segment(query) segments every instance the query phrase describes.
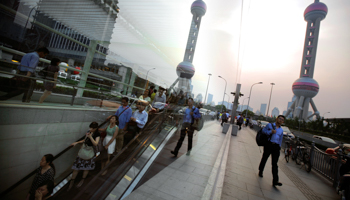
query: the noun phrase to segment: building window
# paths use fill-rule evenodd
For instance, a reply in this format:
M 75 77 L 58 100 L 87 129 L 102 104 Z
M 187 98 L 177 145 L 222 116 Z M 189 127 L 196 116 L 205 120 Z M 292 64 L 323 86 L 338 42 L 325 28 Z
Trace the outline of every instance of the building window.
M 309 49 L 307 52 L 307 55 L 311 54 L 310 53 Z
M 197 25 L 195 25 L 195 28 L 197 28 Z
M 308 74 L 308 70 L 306 69 L 305 68 L 304 74 L 307 75 Z
M 196 32 L 194 32 L 193 34 L 195 37 L 196 33 Z
M 193 49 L 192 46 L 190 50 L 192 53 Z
M 197 22 L 199 19 L 199 17 L 197 17 Z
M 314 33 L 310 32 L 310 36 L 312 36 L 312 34 Z
M 308 45 L 311 46 L 311 41 L 310 42 L 309 40 Z
M 188 59 L 190 60 L 191 58 L 191 54 Z
M 311 27 L 315 26 L 313 25 L 315 24 L 311 23 Z
M 194 40 L 192 40 L 192 45 L 194 42 Z
M 307 58 L 306 63 L 306 65 L 309 64 L 309 60 Z

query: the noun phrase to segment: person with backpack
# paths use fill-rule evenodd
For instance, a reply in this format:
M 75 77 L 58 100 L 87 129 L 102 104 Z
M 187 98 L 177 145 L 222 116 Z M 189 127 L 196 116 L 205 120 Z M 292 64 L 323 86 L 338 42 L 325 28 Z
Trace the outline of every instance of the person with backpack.
M 240 113 L 239 116 L 236 118 L 238 118 L 237 121 L 237 125 L 239 126 L 239 130 L 241 130 L 241 127 L 244 121 L 243 116 L 242 117 Z
M 272 156 L 272 168 L 273 180 L 272 184 L 274 187 L 277 186 L 282 186 L 282 183 L 279 182 L 278 171 L 278 167 L 277 163 L 279 159 L 281 146 L 283 137 L 283 130 L 281 126 L 284 122 L 285 120 L 285 116 L 281 115 L 280 115 L 276 118 L 276 122 L 267 124 L 262 130 L 262 133 L 267 135 L 270 136 L 268 140 L 265 144 L 264 147 L 264 151 L 259 167 L 259 176 L 263 178 L 263 173 L 265 165 L 270 155 Z
M 227 113 L 229 112 L 224 112 L 222 115 L 222 119 L 221 126 L 223 126 L 223 123 L 227 123 L 229 114 Z
M 192 148 L 192 141 L 193 137 L 194 129 L 192 126 L 196 118 L 197 119 L 201 117 L 201 116 L 199 112 L 199 109 L 194 106 L 193 105 L 193 100 L 194 99 L 190 98 L 188 100 L 188 107 L 185 111 L 185 115 L 183 119 L 183 123 L 181 129 L 181 134 L 177 144 L 173 152 L 172 150 L 171 153 L 175 156 L 173 157 L 177 157 L 179 149 L 181 148 L 183 142 L 187 132 L 188 135 L 188 148 L 187 155 L 190 155 L 190 152 Z

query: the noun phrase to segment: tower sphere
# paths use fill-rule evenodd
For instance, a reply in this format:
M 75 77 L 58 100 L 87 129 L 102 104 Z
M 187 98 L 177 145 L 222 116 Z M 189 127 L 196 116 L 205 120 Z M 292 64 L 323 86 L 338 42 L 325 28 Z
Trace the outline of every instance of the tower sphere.
M 304 12 L 304 16 L 305 20 L 314 20 L 318 18 L 322 18 L 320 19 L 322 20 L 326 17 L 328 10 L 327 6 L 323 3 L 319 2 L 315 2 L 307 7 Z
M 316 80 L 315 80 L 311 78 L 299 78 L 293 83 L 292 87 L 293 93 L 297 96 L 302 96 L 312 98 L 316 96 L 319 90 L 319 85 Z
M 179 63 L 176 69 L 177 75 L 182 78 L 186 78 L 188 79 L 192 78 L 195 72 L 195 69 L 192 63 L 184 61 L 180 63 Z
M 204 16 L 206 12 L 207 8 L 207 7 L 204 1 L 200 0 L 197 0 L 193 2 L 191 6 L 191 12 L 194 16 L 195 13 L 197 16 Z

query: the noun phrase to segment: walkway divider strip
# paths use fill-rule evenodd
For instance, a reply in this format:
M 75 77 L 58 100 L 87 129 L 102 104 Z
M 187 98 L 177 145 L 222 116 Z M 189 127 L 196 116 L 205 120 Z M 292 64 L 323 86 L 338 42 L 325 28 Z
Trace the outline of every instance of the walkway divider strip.
M 223 188 L 226 169 L 227 162 L 230 143 L 232 126 L 231 124 L 226 134 L 223 144 L 220 149 L 219 153 L 215 162 L 210 176 L 204 192 L 202 196 L 201 200 L 220 200 L 221 198 Z
M 178 129 L 180 127 L 174 127 L 168 135 L 157 149 L 151 157 L 147 162 L 146 164 L 139 173 L 134 180 L 127 190 L 120 199 L 124 199 L 126 197 L 132 192 L 139 182 L 144 175 L 148 170 L 149 168 L 153 163 L 157 157 L 169 140 L 174 134 Z

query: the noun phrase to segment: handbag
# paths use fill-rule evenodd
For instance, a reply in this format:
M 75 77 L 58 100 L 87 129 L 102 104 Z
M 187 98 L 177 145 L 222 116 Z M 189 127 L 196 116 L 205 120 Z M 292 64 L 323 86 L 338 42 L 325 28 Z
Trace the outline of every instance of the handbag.
M 84 160 L 88 160 L 92 159 L 95 155 L 95 154 L 94 150 L 92 146 L 89 146 L 85 144 L 85 141 L 84 142 L 81 148 L 78 153 L 78 157 L 79 157 Z M 86 139 L 88 137 L 84 138 Z

